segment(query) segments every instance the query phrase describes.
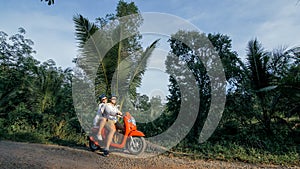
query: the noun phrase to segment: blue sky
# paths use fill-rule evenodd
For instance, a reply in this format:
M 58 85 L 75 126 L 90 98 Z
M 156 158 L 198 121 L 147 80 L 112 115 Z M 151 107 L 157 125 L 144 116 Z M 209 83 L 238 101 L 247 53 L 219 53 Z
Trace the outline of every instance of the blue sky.
M 244 57 L 247 43 L 251 39 L 256 38 L 261 42 L 266 49 L 270 50 L 282 46 L 287 46 L 292 47 L 300 44 L 300 2 L 297 0 L 226 0 L 219 1 L 215 0 L 190 0 L 186 1 L 178 0 L 169 0 L 165 1 L 157 0 L 133 0 L 141 12 L 160 12 L 175 15 L 184 19 L 190 22 L 206 33 L 220 33 L 225 34 L 231 37 L 234 50 L 238 52 L 240 57 Z M 26 37 L 35 42 L 34 48 L 38 53 L 34 56 L 42 62 L 51 58 L 56 62 L 57 66 L 65 67 L 74 67 L 72 60 L 77 54 L 76 42 L 74 34 L 74 26 L 72 18 L 75 14 L 80 14 L 88 18 L 92 21 L 97 17 L 103 17 L 107 14 L 114 13 L 118 0 L 74 0 L 70 1 L 62 0 L 55 0 L 54 6 L 49 6 L 44 2 L 40 2 L 40 0 L 2 0 L 0 8 L 0 20 L 1 18 L 0 30 L 5 32 L 11 35 L 17 32 L 19 27 L 24 27 L 27 33 Z

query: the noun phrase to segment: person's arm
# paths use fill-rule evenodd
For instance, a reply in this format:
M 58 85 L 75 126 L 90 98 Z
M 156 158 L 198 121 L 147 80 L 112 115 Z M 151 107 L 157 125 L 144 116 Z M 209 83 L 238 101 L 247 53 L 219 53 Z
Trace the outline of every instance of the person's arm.
M 122 115 L 122 112 L 118 110 L 117 115 Z
M 103 110 L 104 107 L 104 104 L 102 103 L 100 103 L 98 108 L 97 113 L 98 115 L 102 115 L 103 113 L 104 108 Z
M 104 103 L 103 102 L 100 108 L 101 113 L 103 114 L 104 113 L 104 109 L 106 104 Z

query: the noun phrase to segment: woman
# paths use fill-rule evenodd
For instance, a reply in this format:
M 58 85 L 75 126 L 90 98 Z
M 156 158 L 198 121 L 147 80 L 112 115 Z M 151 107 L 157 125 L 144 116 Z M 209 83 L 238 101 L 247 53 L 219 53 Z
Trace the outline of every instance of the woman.
M 98 110 L 93 122 L 95 127 L 98 127 L 99 125 L 99 131 L 97 137 L 98 140 L 102 140 L 101 134 L 101 130 L 103 129 L 105 123 L 103 124 L 102 125 L 101 121 L 106 121 L 107 119 L 103 116 L 103 112 L 105 104 L 107 103 L 107 98 L 105 94 L 103 94 L 99 96 L 100 102 Z
M 96 116 L 94 118 L 93 123 L 96 128 L 98 126 L 101 119 L 104 118 L 103 115 L 103 110 L 104 106 L 107 102 L 107 98 L 105 94 L 103 94 L 99 96 L 100 102 Z

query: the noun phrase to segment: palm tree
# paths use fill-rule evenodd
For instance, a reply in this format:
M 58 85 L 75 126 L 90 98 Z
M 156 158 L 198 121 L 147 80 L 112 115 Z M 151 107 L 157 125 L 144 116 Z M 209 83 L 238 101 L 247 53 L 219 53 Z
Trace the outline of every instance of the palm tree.
M 266 87 L 270 86 L 271 78 L 270 80 L 270 75 L 267 69 L 267 66 L 269 59 L 268 53 L 264 50 L 261 44 L 255 39 L 256 40 L 251 40 L 248 44 L 248 51 L 247 55 L 248 63 L 248 73 L 249 79 L 251 83 L 251 87 L 258 99 L 260 107 L 258 107 L 262 110 L 257 110 L 262 112 L 262 116 L 260 116 L 260 113 L 257 118 L 259 118 L 269 132 L 270 130 L 270 123 L 271 121 L 269 113 L 266 104 L 266 93 L 264 92 L 258 92 L 261 90 Z
M 276 115 L 278 108 L 279 103 L 283 100 L 283 95 L 285 94 L 286 84 L 288 76 L 287 76 L 296 62 L 295 55 L 300 52 L 295 52 L 297 48 L 294 48 L 289 50 L 283 49 L 277 50 L 270 52 L 265 51 L 261 44 L 255 39 L 248 42 L 248 51 L 247 55 L 248 63 L 246 73 L 251 84 L 251 88 L 252 92 L 257 99 L 256 105 L 257 109 L 256 117 L 265 127 L 267 132 L 272 132 L 271 127 L 271 123 L 272 119 L 280 118 L 281 117 Z
M 121 108 L 125 99 L 130 98 L 123 92 L 125 91 L 134 97 L 136 94 L 136 88 L 141 84 L 141 77 L 145 71 L 148 60 L 158 41 L 159 40 L 154 41 L 145 51 L 143 51 L 139 41 L 141 37 L 138 32 L 138 28 L 141 23 L 141 16 L 139 15 L 137 7 L 132 3 L 128 3 L 120 1 L 117 7 L 117 15 L 109 15 L 104 19 L 98 19 L 102 25 L 98 26 L 80 15 L 74 16 L 73 20 L 75 24 L 76 39 L 78 40 L 78 45 L 81 55 L 76 61 L 78 66 L 84 71 L 87 76 L 91 76 L 87 79 L 94 79 L 96 96 L 102 93 L 112 94 L 111 93 L 119 95 L 121 100 Z M 110 20 L 112 24 L 108 24 Z M 132 14 L 131 16 L 124 16 Z
M 45 62 L 40 66 L 36 68 L 34 73 L 38 76 L 36 84 L 38 90 L 37 90 L 39 103 L 38 108 L 39 106 L 39 112 L 43 113 L 46 110 L 53 107 L 56 103 L 55 104 L 55 100 L 62 86 L 64 78 L 64 73 L 60 70 L 58 70 L 55 66 L 55 62 L 51 60 L 47 60 L 49 61 Z

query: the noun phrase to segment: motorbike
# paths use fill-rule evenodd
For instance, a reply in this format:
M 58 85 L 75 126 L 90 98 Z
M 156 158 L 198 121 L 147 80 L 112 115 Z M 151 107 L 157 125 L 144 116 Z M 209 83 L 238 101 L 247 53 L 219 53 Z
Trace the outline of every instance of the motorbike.
M 112 142 L 110 145 L 111 148 L 122 149 L 127 149 L 131 154 L 135 155 L 139 155 L 143 153 L 146 147 L 146 143 L 144 137 L 144 133 L 138 130 L 137 129 L 136 122 L 129 112 L 127 112 L 122 116 L 121 117 L 123 120 L 124 124 L 120 126 L 116 125 L 116 131 L 113 138 Z M 103 129 L 101 133 L 103 139 L 102 140 L 98 140 L 97 138 L 97 134 L 100 128 L 96 127 L 92 127 L 91 132 L 88 137 L 89 145 L 89 149 L 90 147 L 91 151 L 95 151 L 101 149 L 105 144 L 106 138 L 108 131 L 105 127 Z

